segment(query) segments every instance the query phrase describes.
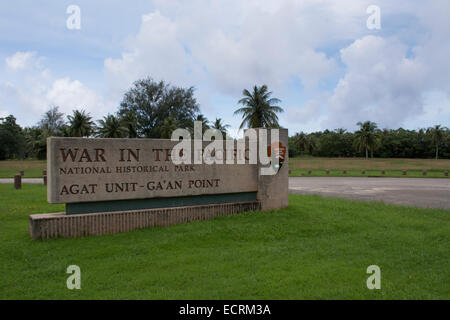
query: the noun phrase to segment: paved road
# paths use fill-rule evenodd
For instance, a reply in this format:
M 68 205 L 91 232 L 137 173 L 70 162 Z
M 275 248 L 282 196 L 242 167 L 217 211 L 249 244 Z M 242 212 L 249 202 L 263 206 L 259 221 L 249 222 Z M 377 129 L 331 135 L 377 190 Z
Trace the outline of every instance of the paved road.
M 289 189 L 290 193 L 301 194 L 317 194 L 325 196 L 340 197 L 356 200 L 372 200 L 401 205 L 411 205 L 419 207 L 432 208 L 441 208 L 450 210 L 450 179 L 416 178 L 368 178 L 346 177 L 291 177 L 289 180 Z M 43 178 L 23 178 L 21 183 L 43 184 Z M 0 179 L 0 184 L 14 184 L 13 179 Z
M 450 179 L 416 178 L 374 178 L 330 177 L 291 177 L 289 180 L 289 189 L 290 193 L 301 194 L 317 194 L 325 196 L 346 198 L 354 200 L 372 200 L 401 205 L 409 205 L 427 208 L 437 208 L 450 209 Z
M 43 184 L 43 178 L 23 178 L 22 181 L 23 184 Z M 14 184 L 14 179 L 2 178 L 0 180 L 0 184 Z

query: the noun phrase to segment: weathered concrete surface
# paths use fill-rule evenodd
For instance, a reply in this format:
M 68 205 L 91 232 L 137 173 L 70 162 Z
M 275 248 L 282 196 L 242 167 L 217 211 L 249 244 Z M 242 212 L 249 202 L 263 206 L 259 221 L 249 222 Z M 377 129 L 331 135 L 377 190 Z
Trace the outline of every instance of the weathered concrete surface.
M 73 138 L 57 138 L 53 137 L 47 139 L 47 155 L 48 189 L 47 198 L 49 203 L 68 203 L 152 198 L 157 197 L 172 197 L 194 195 L 235 193 L 257 191 L 258 187 L 257 169 L 256 164 L 207 164 L 175 165 L 171 158 L 171 150 L 179 143 L 170 140 L 158 139 L 95 139 Z M 205 150 L 209 143 L 205 142 L 203 146 Z M 201 152 L 202 142 L 200 141 L 199 148 Z M 192 151 L 196 144 L 192 142 Z M 185 153 L 191 155 L 191 151 Z M 231 153 L 235 150 L 231 148 Z
M 231 215 L 247 211 L 260 209 L 260 205 L 258 201 L 250 201 L 232 203 L 165 208 L 129 211 L 123 211 L 100 213 L 73 215 L 67 215 L 63 213 L 41 214 L 29 215 L 29 233 L 33 239 L 43 239 L 59 237 L 81 237 L 91 235 L 99 235 L 122 232 L 126 232 L 137 229 L 160 226 L 168 226 L 181 223 L 185 223 L 196 220 L 207 220 L 218 216 Z
M 450 179 L 416 178 L 374 178 L 340 177 L 291 177 L 289 180 L 289 192 L 296 194 L 317 194 L 325 196 L 346 198 L 354 200 L 367 200 L 380 201 L 393 204 L 414 206 L 426 208 L 435 208 L 450 209 Z
M 281 167 L 278 172 L 273 169 L 269 170 L 268 166 L 262 164 L 259 160 L 258 171 L 259 169 L 258 182 L 258 189 L 257 198 L 261 205 L 262 210 L 280 209 L 288 206 L 289 202 L 288 197 L 288 148 L 288 129 L 278 129 L 279 136 L 274 138 L 274 142 L 273 144 L 271 134 L 275 131 L 267 131 L 267 146 L 270 146 L 271 154 L 270 160 L 272 165 L 277 161 L 282 163 Z M 258 143 L 258 158 L 262 154 L 259 151 L 260 146 Z M 273 171 L 274 175 L 267 175 L 268 171 Z M 254 130 L 259 134 L 260 129 Z M 262 150 L 265 154 L 269 150 Z

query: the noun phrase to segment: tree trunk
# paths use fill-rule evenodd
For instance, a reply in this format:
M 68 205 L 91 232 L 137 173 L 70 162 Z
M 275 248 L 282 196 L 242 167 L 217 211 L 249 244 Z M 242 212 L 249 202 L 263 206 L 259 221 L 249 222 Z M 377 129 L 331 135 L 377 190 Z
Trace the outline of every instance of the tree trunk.
M 438 158 L 438 144 L 436 144 L 436 161 Z
M 366 146 L 366 161 L 368 158 L 368 149 Z

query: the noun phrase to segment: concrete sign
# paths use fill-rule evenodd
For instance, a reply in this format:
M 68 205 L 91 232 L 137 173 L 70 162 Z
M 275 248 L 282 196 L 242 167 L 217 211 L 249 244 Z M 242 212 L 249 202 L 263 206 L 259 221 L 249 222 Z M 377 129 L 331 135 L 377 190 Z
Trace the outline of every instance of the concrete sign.
M 258 188 L 257 164 L 185 164 L 175 165 L 171 160 L 171 151 L 178 142 L 159 139 L 97 139 L 52 137 L 47 140 L 48 182 L 48 203 L 72 203 L 167 197 L 248 192 L 256 192 Z

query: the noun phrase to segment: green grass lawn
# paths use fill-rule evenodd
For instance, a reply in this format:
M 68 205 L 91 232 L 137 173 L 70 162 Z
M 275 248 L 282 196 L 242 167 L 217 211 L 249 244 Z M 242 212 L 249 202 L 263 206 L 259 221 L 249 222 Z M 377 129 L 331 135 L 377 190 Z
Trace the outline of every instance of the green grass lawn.
M 289 159 L 289 168 L 291 172 L 290 176 L 334 176 L 343 177 L 347 176 L 354 177 L 374 176 L 381 177 L 405 177 L 446 178 L 450 176 L 445 176 L 444 171 L 450 171 L 450 159 L 409 159 L 377 158 L 372 159 L 356 158 L 336 158 L 314 157 L 298 157 Z M 406 176 L 401 172 L 406 169 Z M 423 170 L 427 171 L 426 175 L 422 174 Z M 325 174 L 328 168 L 330 174 Z M 385 169 L 385 174 L 380 173 Z M 346 175 L 342 171 L 347 170 Z M 365 170 L 365 174 L 362 174 L 362 170 Z M 311 170 L 310 175 L 307 170 Z
M 46 204 L 44 186 L 25 184 L 22 190 L 13 190 L 12 185 L 0 185 L 0 299 L 273 299 L 450 299 L 449 235 L 450 225 L 449 211 L 414 208 L 313 196 L 290 196 L 290 207 L 282 210 L 267 212 L 252 212 L 164 228 L 143 229 L 127 233 L 71 239 L 55 239 L 43 241 L 32 241 L 28 234 L 28 215 L 33 213 L 63 211 L 63 206 Z M 73 264 L 81 267 L 81 290 L 67 290 L 66 285 L 66 268 Z M 381 290 L 370 290 L 366 288 L 367 267 L 374 264 L 381 267 Z
M 435 160 L 433 159 L 371 159 L 367 160 L 358 158 L 324 158 L 302 157 L 289 159 L 289 168 L 291 171 L 290 177 L 319 177 L 323 176 L 338 177 L 362 177 L 366 176 L 389 177 L 414 178 L 450 178 L 444 175 L 444 171 L 450 171 L 450 160 L 446 159 Z M 42 170 L 46 169 L 46 161 L 42 160 L 26 160 L 22 161 L 12 160 L 7 161 L 0 161 L 0 178 L 13 178 L 21 169 L 25 171 L 24 178 L 42 178 Z M 428 171 L 425 177 L 422 173 L 423 169 Z M 324 172 L 327 168 L 331 171 L 328 175 Z M 406 176 L 402 174 L 402 170 L 407 170 Z M 366 170 L 366 174 L 361 174 L 362 169 Z M 385 175 L 381 174 L 381 170 L 385 170 Z M 341 171 L 347 170 L 346 175 Z M 308 174 L 308 170 L 311 170 L 311 174 Z
M 444 175 L 444 171 L 450 171 L 450 159 L 441 159 L 437 160 L 431 159 L 371 159 L 367 160 L 360 158 L 328 158 L 306 157 L 289 159 L 289 168 L 291 172 L 290 176 L 339 176 L 361 177 L 365 176 L 406 177 L 450 178 Z M 22 161 L 12 160 L 8 161 L 0 161 L 0 178 L 12 178 L 22 170 L 26 171 L 25 172 L 24 178 L 42 178 L 42 170 L 46 169 L 46 161 L 42 160 L 26 160 Z M 427 175 L 423 176 L 422 171 L 427 169 Z M 366 175 L 361 174 L 362 169 L 366 170 Z M 401 170 L 407 170 L 407 174 L 403 175 Z M 330 173 L 327 175 L 325 170 L 330 169 Z M 343 174 L 343 169 L 347 170 L 347 174 Z M 385 170 L 385 175 L 381 174 L 381 170 Z M 308 170 L 313 171 L 308 175 Z
M 7 161 L 0 161 L 0 178 L 13 178 L 15 174 L 19 174 L 22 169 L 24 172 L 24 178 L 42 178 L 42 171 L 46 169 L 46 160 L 25 160 L 21 161 L 15 160 L 9 160 Z
M 342 169 L 331 169 L 327 175 L 326 169 L 308 169 L 312 172 L 309 174 L 307 169 L 291 169 L 291 172 L 289 176 L 294 177 L 358 177 L 386 177 L 409 178 L 450 178 L 444 175 L 443 171 L 439 170 L 429 170 L 426 175 L 423 175 L 422 170 L 407 170 L 404 176 L 402 170 L 385 170 L 384 174 L 381 173 L 381 170 L 365 170 L 365 174 L 362 174 L 362 169 L 346 169 L 346 173 L 344 174 Z

